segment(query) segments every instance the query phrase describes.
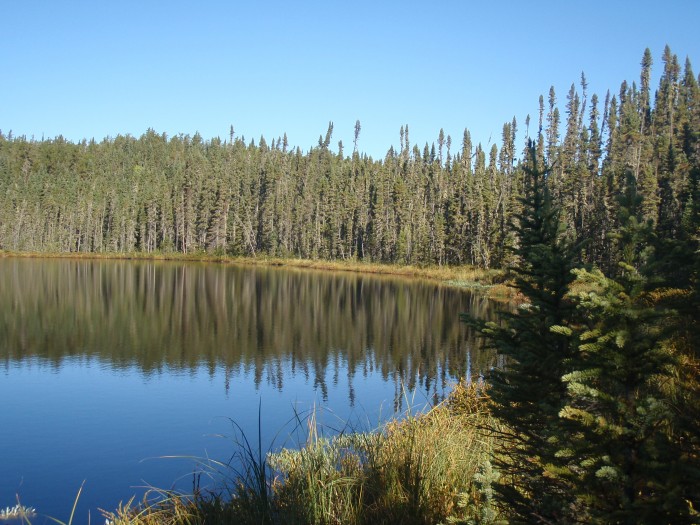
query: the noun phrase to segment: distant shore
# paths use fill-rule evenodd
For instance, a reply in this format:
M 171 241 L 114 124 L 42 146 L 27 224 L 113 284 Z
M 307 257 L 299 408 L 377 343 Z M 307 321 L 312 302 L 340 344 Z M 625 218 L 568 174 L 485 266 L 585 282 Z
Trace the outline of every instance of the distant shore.
M 506 274 L 501 270 L 487 270 L 468 265 L 456 266 L 440 266 L 434 265 L 418 266 L 368 262 L 353 260 L 333 260 L 289 258 L 264 256 L 256 257 L 220 255 L 199 252 L 190 254 L 153 252 L 131 252 L 127 253 L 115 252 L 17 252 L 0 250 L 0 258 L 14 257 L 19 258 L 48 258 L 96 260 L 172 261 L 213 263 L 252 266 L 267 266 L 297 268 L 327 271 L 338 271 L 365 274 L 397 276 L 410 278 L 431 280 L 443 285 L 480 291 L 490 298 L 503 300 L 514 297 L 514 290 L 504 282 Z

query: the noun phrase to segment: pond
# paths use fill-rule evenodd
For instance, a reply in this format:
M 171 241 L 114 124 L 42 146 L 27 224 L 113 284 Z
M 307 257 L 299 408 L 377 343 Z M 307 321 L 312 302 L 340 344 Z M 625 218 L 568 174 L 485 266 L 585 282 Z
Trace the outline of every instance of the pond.
M 83 486 L 74 523 L 103 523 L 99 509 L 112 510 L 133 496 L 140 499 L 148 487 L 191 491 L 197 477 L 201 486 L 213 483 L 206 474 L 197 476 L 208 459 L 226 463 L 232 458 L 239 426 L 256 449 L 259 437 L 263 450 L 300 444 L 306 435 L 305 418 L 315 409 L 320 431 L 328 435 L 342 431 L 375 429 L 388 418 L 431 405 L 444 397 L 458 378 L 479 375 L 492 361 L 457 314 L 468 311 L 482 317 L 491 315 L 492 303 L 466 291 L 416 280 L 303 270 L 196 263 L 0 258 L 0 483 L 0 508 L 11 507 L 18 502 L 36 508 L 38 514 L 67 521 L 78 490 Z

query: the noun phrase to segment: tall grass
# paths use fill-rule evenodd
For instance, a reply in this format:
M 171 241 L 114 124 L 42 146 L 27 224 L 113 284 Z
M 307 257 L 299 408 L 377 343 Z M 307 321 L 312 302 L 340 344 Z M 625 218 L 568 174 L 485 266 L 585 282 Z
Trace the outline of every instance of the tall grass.
M 263 453 L 259 437 L 255 447 L 237 425 L 235 462 L 223 463 L 208 460 L 202 465 L 208 472 L 226 476 L 215 490 L 200 490 L 198 476 L 194 477 L 192 494 L 185 494 L 151 488 L 139 504 L 131 500 L 112 511 L 102 511 L 107 525 L 165 525 L 292 524 L 346 525 L 393 524 L 419 525 L 438 523 L 467 524 L 497 523 L 498 514 L 494 506 L 490 486 L 499 477 L 489 462 L 495 448 L 496 424 L 489 413 L 486 387 L 481 384 L 459 383 L 444 402 L 425 413 L 415 415 L 409 411 L 404 419 L 392 421 L 376 432 L 344 432 L 332 438 L 322 437 L 314 410 L 307 419 L 307 442 L 300 448 Z M 67 523 L 48 518 L 59 525 L 72 525 L 81 487 Z M 30 525 L 34 510 L 22 516 L 22 522 Z
M 334 260 L 287 258 L 264 256 L 253 257 L 220 255 L 198 252 L 189 254 L 158 252 L 99 252 L 13 252 L 0 250 L 0 257 L 45 258 L 120 260 L 208 262 L 260 266 L 281 266 L 285 267 L 356 273 L 399 276 L 435 280 L 452 286 L 465 287 L 477 290 L 486 290 L 492 285 L 500 283 L 504 277 L 504 272 L 497 270 L 487 270 L 472 266 L 405 265 L 388 263 L 375 263 L 351 259 Z
M 17 496 L 17 503 L 13 508 L 8 507 L 4 509 L 0 509 L 0 522 L 8 521 L 13 522 L 19 522 L 26 525 L 32 525 L 32 519 L 36 519 L 38 515 L 35 508 L 23 505 L 19 500 L 19 496 Z M 77 506 L 84 487 L 85 482 L 83 482 L 78 490 L 72 506 L 69 518 L 67 523 L 51 516 L 44 516 L 44 522 L 52 522 L 61 525 L 73 525 Z
M 168 494 L 158 503 L 149 503 L 136 507 L 127 505 L 106 516 L 114 525 L 207 524 L 339 524 L 360 525 L 369 524 L 494 523 L 497 517 L 490 495 L 490 483 L 497 478 L 489 462 L 494 448 L 493 421 L 487 409 L 485 386 L 465 383 L 456 386 L 447 400 L 428 412 L 393 421 L 377 432 L 346 432 L 332 438 L 322 437 L 313 412 L 308 419 L 307 442 L 300 449 L 287 449 L 264 455 L 245 439 L 238 444 L 244 467 L 231 472 L 227 489 L 203 494 L 197 490 L 190 496 Z

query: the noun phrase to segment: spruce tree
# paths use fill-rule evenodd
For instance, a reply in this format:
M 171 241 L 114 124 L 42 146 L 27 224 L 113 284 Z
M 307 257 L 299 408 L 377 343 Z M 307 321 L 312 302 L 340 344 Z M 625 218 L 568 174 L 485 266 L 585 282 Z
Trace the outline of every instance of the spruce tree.
M 572 363 L 573 370 L 562 378 L 568 384 L 567 402 L 560 415 L 574 424 L 565 444 L 556 455 L 569 460 L 566 476 L 576 495 L 576 507 L 585 523 L 694 523 L 691 499 L 695 493 L 692 466 L 678 439 L 673 406 L 669 397 L 668 383 L 679 370 L 679 360 L 667 347 L 677 313 L 659 304 L 655 294 L 649 293 L 643 270 L 651 257 L 650 242 L 652 223 L 643 221 L 641 199 L 636 193 L 635 178 L 629 173 L 625 195 L 620 200 L 620 232 L 615 238 L 621 258 L 615 279 L 608 278 L 599 271 L 575 270 L 577 277 L 571 297 L 576 304 L 579 321 L 563 329 L 571 332 L 572 325 L 580 342 Z
M 493 413 L 505 426 L 501 436 L 505 445 L 504 452 L 495 458 L 496 465 L 503 475 L 496 489 L 504 506 L 513 514 L 515 522 L 530 523 L 566 522 L 571 502 L 570 492 L 555 468 L 557 446 L 566 432 L 566 422 L 558 417 L 567 388 L 560 378 L 570 371 L 570 362 L 575 347 L 566 333 L 551 330 L 552 326 L 566 327 L 572 312 L 572 306 L 567 299 L 568 288 L 573 278 L 572 270 L 577 264 L 579 247 L 562 236 L 558 211 L 547 188 L 546 173 L 539 165 L 535 145 L 530 143 L 528 164 L 524 169 L 524 195 L 521 200 L 522 211 L 517 215 L 514 227 L 518 237 L 518 246 L 513 250 L 518 263 L 511 269 L 515 285 L 528 301 L 514 313 L 502 313 L 500 323 L 481 323 L 463 314 L 462 319 L 477 327 L 504 360 L 504 366 L 491 372 L 488 377 Z

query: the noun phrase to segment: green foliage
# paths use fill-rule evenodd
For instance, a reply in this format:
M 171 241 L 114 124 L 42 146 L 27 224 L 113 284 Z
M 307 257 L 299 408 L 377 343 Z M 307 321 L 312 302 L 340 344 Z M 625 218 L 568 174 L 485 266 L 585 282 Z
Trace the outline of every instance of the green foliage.
M 680 454 L 671 444 L 672 411 L 662 389 L 677 364 L 662 343 L 665 336 L 664 324 L 671 314 L 650 306 L 640 285 L 641 278 L 633 267 L 625 265 L 620 283 L 607 278 L 599 271 L 576 270 L 577 279 L 572 296 L 582 323 L 577 327 L 580 342 L 573 371 L 562 377 L 568 388 L 567 404 L 560 413 L 562 418 L 575 424 L 564 445 L 572 452 L 566 454 L 572 487 L 591 521 L 625 523 L 635 520 L 641 523 L 688 522 L 687 507 L 673 479 L 680 466 Z
M 509 429 L 504 436 L 509 446 L 494 459 L 503 477 L 496 487 L 500 502 L 517 522 L 650 523 L 693 523 L 696 519 L 698 469 L 696 427 L 679 409 L 697 413 L 697 381 L 694 350 L 696 318 L 672 299 L 694 297 L 687 279 L 684 290 L 669 293 L 670 276 L 679 274 L 692 275 L 697 262 L 691 257 L 674 259 L 678 266 L 671 274 L 655 275 L 655 286 L 644 275 L 670 255 L 653 253 L 654 237 L 652 220 L 643 220 L 643 200 L 630 171 L 619 199 L 618 228 L 613 236 L 619 267 L 613 280 L 598 270 L 575 268 L 575 247 L 559 227 L 558 210 L 552 204 L 548 185 L 557 181 L 545 181 L 533 160 L 525 173 L 525 194 L 518 226 L 520 265 L 514 270 L 516 286 L 529 302 L 513 314 L 503 314 L 501 324 L 472 321 L 505 359 L 503 368 L 489 374 L 494 415 Z M 531 145 L 530 158 L 535 159 L 536 151 Z
M 488 525 L 503 523 L 508 523 L 499 519 L 499 513 L 496 507 L 495 494 L 493 486 L 500 478 L 499 472 L 494 469 L 491 461 L 486 461 L 474 475 L 474 489 L 472 493 L 461 493 L 457 503 L 459 517 L 455 516 L 449 516 L 446 523 L 456 525 L 475 525 L 479 524 Z
M 693 523 L 697 521 L 698 485 L 700 470 L 697 453 L 698 384 L 697 379 L 697 289 L 692 283 L 692 276 L 697 270 L 697 253 L 686 233 L 679 239 L 657 240 L 651 220 L 643 221 L 643 203 L 632 177 L 628 176 L 625 193 L 619 200 L 619 230 L 614 236 L 619 256 L 618 269 L 614 280 L 597 271 L 576 270 L 577 278 L 570 295 L 577 306 L 579 345 L 573 371 L 562 378 L 568 385 L 568 403 L 560 415 L 577 424 L 560 454 L 569 459 L 569 474 L 578 499 L 593 522 Z
M 514 313 L 502 313 L 500 323 L 483 323 L 467 316 L 462 319 L 475 325 L 504 359 L 504 367 L 491 372 L 487 378 L 491 386 L 492 412 L 507 428 L 502 437 L 508 443 L 507 452 L 494 458 L 495 465 L 502 474 L 501 481 L 496 487 L 502 505 L 506 505 L 515 518 L 526 522 L 536 519 L 557 521 L 563 519 L 569 506 L 570 494 L 566 486 L 552 471 L 556 462 L 554 444 L 560 442 L 568 427 L 559 417 L 566 389 L 560 378 L 569 371 L 575 347 L 572 343 L 568 323 L 573 308 L 565 298 L 572 278 L 571 269 L 576 265 L 578 246 L 563 237 L 557 211 L 546 183 L 545 174 L 538 165 L 535 146 L 530 144 L 528 165 L 524 170 L 525 191 L 515 228 L 520 242 L 515 250 L 517 265 L 512 269 L 515 285 L 528 301 Z
M 139 138 L 120 136 L 97 143 L 72 144 L 62 139 L 38 141 L 0 136 L 0 250 L 40 252 L 207 253 L 255 256 L 259 255 L 440 265 L 481 261 L 486 267 L 498 262 L 495 255 L 499 240 L 490 236 L 497 224 L 506 224 L 514 188 L 497 185 L 497 173 L 479 172 L 486 181 L 476 197 L 485 203 L 471 216 L 484 226 L 470 231 L 464 216 L 470 203 L 461 191 L 471 169 L 471 158 L 453 160 L 451 156 L 428 163 L 409 149 L 407 128 L 401 153 L 388 155 L 383 162 L 353 152 L 352 158 L 330 152 L 333 126 L 330 122 L 324 140 L 304 154 L 280 139 L 270 147 L 262 136 L 257 146 L 232 135 L 229 143 L 216 139 L 206 142 L 198 135 L 166 137 L 149 130 Z M 452 140 L 443 135 L 443 142 L 449 146 Z
M 353 155 L 331 152 L 332 122 L 316 146 L 305 152 L 289 146 L 287 138 L 256 143 L 230 134 L 229 142 L 186 135 L 168 137 L 149 129 L 141 137 L 121 136 L 96 142 L 71 143 L 60 137 L 38 141 L 0 134 L 0 250 L 45 252 L 177 252 L 358 260 L 412 264 L 470 264 L 488 268 L 511 264 L 519 233 L 513 227 L 525 189 L 516 154 L 516 120 L 503 124 L 501 147 L 473 144 L 466 129 L 459 153 L 451 153 L 452 139 L 441 130 L 436 144 L 410 148 L 408 126 L 402 126 L 400 149 L 390 148 L 386 158 L 375 160 L 356 151 L 361 125 L 356 121 Z M 586 242 L 585 261 L 615 273 L 619 258 L 614 237 L 619 229 L 619 199 L 632 177 L 637 192 L 643 197 L 640 224 L 652 224 L 660 240 L 679 240 L 690 231 L 683 223 L 698 209 L 697 183 L 699 166 L 700 90 L 689 60 L 682 69 L 668 47 L 663 53 L 663 71 L 655 100 L 651 100 L 651 52 L 644 51 L 639 87 L 624 81 L 618 95 L 606 97 L 601 111 L 595 93 L 588 106 L 587 82 L 582 75 L 579 91 L 573 83 L 561 113 L 551 88 L 547 108 L 542 97 L 535 157 L 550 164 L 549 190 L 567 232 Z

